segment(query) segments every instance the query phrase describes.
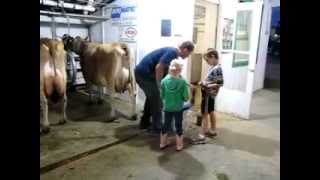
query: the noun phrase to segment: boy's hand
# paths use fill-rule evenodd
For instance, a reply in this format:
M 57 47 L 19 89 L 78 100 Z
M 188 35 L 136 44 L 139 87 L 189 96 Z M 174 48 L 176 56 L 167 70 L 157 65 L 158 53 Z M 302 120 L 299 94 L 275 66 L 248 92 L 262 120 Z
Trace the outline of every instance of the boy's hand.
M 211 89 L 219 89 L 220 87 L 220 85 L 215 83 L 216 84 L 209 84 L 207 87 Z
M 198 84 L 201 86 L 207 86 L 207 83 L 204 81 L 202 81 Z

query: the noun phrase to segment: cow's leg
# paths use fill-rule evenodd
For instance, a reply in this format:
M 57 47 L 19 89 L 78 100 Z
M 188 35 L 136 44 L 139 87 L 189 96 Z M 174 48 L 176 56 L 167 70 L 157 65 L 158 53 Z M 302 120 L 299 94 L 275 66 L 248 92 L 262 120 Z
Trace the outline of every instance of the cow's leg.
M 103 104 L 104 100 L 103 101 L 103 97 L 104 91 L 103 93 L 104 87 L 102 86 L 98 86 L 98 104 Z
M 110 115 L 108 121 L 112 121 L 116 120 L 116 114 L 115 109 L 113 103 L 114 105 L 115 96 L 116 96 L 115 92 L 112 91 L 110 95 L 111 98 L 110 109 L 111 107 L 110 111 Z
M 67 120 L 66 112 L 67 104 L 67 97 L 65 94 L 64 96 L 61 103 L 61 108 L 62 112 L 61 113 L 62 117 L 60 119 L 58 123 L 61 124 L 65 124 Z
M 137 120 L 136 105 L 136 94 L 132 86 L 133 85 L 129 85 L 128 91 L 129 89 L 130 102 L 131 106 L 130 119 L 135 120 Z
M 50 124 L 48 118 L 48 105 L 46 97 L 44 95 L 40 95 L 40 117 L 41 115 L 40 120 L 40 133 L 48 133 L 50 130 Z
M 91 83 L 87 82 L 87 84 L 89 95 L 89 100 L 88 104 L 91 105 L 94 103 L 94 92 L 93 87 Z
M 116 120 L 116 113 L 114 107 L 114 102 L 116 94 L 115 89 L 113 88 L 111 88 L 110 95 L 110 113 L 107 121 L 110 122 Z

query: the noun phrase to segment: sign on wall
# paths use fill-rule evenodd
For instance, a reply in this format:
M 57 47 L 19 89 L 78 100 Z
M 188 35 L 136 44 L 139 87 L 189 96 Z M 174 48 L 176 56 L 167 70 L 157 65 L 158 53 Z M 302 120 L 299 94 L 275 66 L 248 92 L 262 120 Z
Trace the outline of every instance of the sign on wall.
M 136 42 L 137 33 L 137 29 L 136 25 L 128 26 L 125 25 L 120 27 L 120 41 L 127 42 Z
M 135 6 L 129 5 L 131 6 L 124 6 L 114 7 L 107 13 L 111 13 L 111 16 L 112 26 L 115 26 L 119 28 L 119 41 L 128 42 L 136 42 L 137 32 L 137 21 L 136 6 Z
M 161 20 L 161 36 L 166 37 L 170 37 L 171 35 L 171 20 L 165 19 L 166 20 Z
M 113 7 L 111 10 L 111 15 L 112 25 L 136 25 L 136 18 L 137 20 L 136 13 L 136 7 L 134 6 L 124 6 L 122 7 Z

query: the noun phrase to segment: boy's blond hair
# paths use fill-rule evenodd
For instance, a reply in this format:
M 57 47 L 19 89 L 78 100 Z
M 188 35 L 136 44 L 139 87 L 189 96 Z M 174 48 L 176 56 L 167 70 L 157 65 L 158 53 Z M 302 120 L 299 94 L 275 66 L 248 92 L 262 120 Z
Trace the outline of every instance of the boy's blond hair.
M 169 71 L 174 70 L 182 70 L 183 65 L 180 61 L 179 63 L 179 60 L 174 59 L 176 60 L 172 60 L 169 67 Z

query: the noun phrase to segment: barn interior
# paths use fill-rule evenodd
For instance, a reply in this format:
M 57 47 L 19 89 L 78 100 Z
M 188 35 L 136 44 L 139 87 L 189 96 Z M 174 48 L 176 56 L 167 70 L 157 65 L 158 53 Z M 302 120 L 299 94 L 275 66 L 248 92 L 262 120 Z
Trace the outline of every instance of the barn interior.
M 136 65 L 146 54 L 157 48 L 167 46 L 176 46 L 187 38 L 195 44 L 195 50 L 184 63 L 185 67 L 181 75 L 195 86 L 196 91 L 192 91 L 194 106 L 184 113 L 184 122 L 186 149 L 180 156 L 169 151 L 169 155 L 164 155 L 158 149 L 158 135 L 151 134 L 146 130 L 140 130 L 139 125 L 143 107 L 144 94 L 137 85 L 136 90 L 137 119 L 130 118 L 131 103 L 128 91 L 116 94 L 115 98 L 111 98 L 109 89 L 103 88 L 103 101 L 99 103 L 89 103 L 90 92 L 84 79 L 80 62 L 80 55 L 73 51 L 66 50 L 67 95 L 66 124 L 60 124 L 61 112 L 60 104 L 49 103 L 49 109 L 48 118 L 50 122 L 50 132 L 40 134 L 40 179 L 155 179 L 158 174 L 169 179 L 228 179 L 228 176 L 246 180 L 261 177 L 277 179 L 278 175 L 278 162 L 280 158 L 279 148 L 280 136 L 280 103 L 279 90 L 275 91 L 264 90 L 262 86 L 254 90 L 261 90 L 253 96 L 250 121 L 246 121 L 232 112 L 225 113 L 219 109 L 217 113 L 219 120 L 218 125 L 222 132 L 217 139 L 210 139 L 204 147 L 191 147 L 191 139 L 198 134 L 201 122 L 200 109 L 201 99 L 200 86 L 195 85 L 208 74 L 208 65 L 203 59 L 203 54 L 209 47 L 219 49 L 218 42 L 222 41 L 222 21 L 229 18 L 221 17 L 231 12 L 232 16 L 236 14 L 234 9 L 227 7 L 247 2 L 256 2 L 260 1 L 216 0 L 188 0 L 183 3 L 179 0 L 163 0 L 159 1 L 137 0 L 40 0 L 40 38 L 57 38 L 61 39 L 66 35 L 84 38 L 88 37 L 89 41 L 98 43 L 125 42 L 132 48 Z M 221 56 L 223 67 L 227 69 L 225 78 L 228 90 L 223 95 L 221 107 L 232 111 L 244 107 L 241 97 L 248 94 L 243 92 L 247 83 L 247 66 L 232 67 L 233 58 L 231 50 L 227 49 Z M 125 19 L 119 18 L 119 7 L 138 7 L 139 11 L 131 13 L 130 8 L 124 9 Z M 206 167 L 212 167 L 224 173 L 208 172 L 202 177 L 200 172 L 208 171 Z M 111 107 L 115 108 L 117 119 L 110 121 Z M 161 30 L 170 28 L 170 36 L 162 35 Z M 98 97 L 100 89 L 93 86 L 94 97 Z M 185 164 L 186 159 L 191 163 L 178 167 L 176 163 Z M 245 166 L 239 165 L 254 160 L 251 165 Z M 137 31 L 123 31 L 129 26 Z M 189 168 L 190 172 L 184 177 L 185 168 Z M 77 165 L 83 159 L 85 165 Z M 209 161 L 207 157 L 215 159 Z M 91 165 L 86 166 L 90 160 Z M 264 170 L 261 174 L 260 169 Z
M 112 100 L 105 94 L 103 104 L 88 104 L 89 98 L 85 80 L 81 71 L 79 55 L 72 52 L 68 52 L 67 65 L 67 95 L 68 99 L 67 108 L 67 124 L 59 125 L 58 121 L 61 111 L 58 104 L 49 104 L 49 112 L 48 116 L 51 125 L 49 134 L 41 134 L 40 139 L 40 171 L 44 172 L 57 167 L 65 163 L 71 159 L 79 158 L 82 154 L 88 154 L 100 148 L 124 141 L 135 136 L 138 132 L 138 121 L 129 120 L 126 116 L 130 105 L 125 98 Z M 40 37 L 59 38 L 66 34 L 85 37 L 90 35 L 89 29 L 96 24 L 108 20 L 108 18 L 93 14 L 103 7 L 113 2 L 113 0 L 95 0 L 97 1 L 71 0 L 62 1 L 54 0 L 40 0 Z M 115 121 L 107 122 L 108 117 L 110 113 L 110 107 L 111 103 L 117 109 L 116 113 L 118 117 Z

